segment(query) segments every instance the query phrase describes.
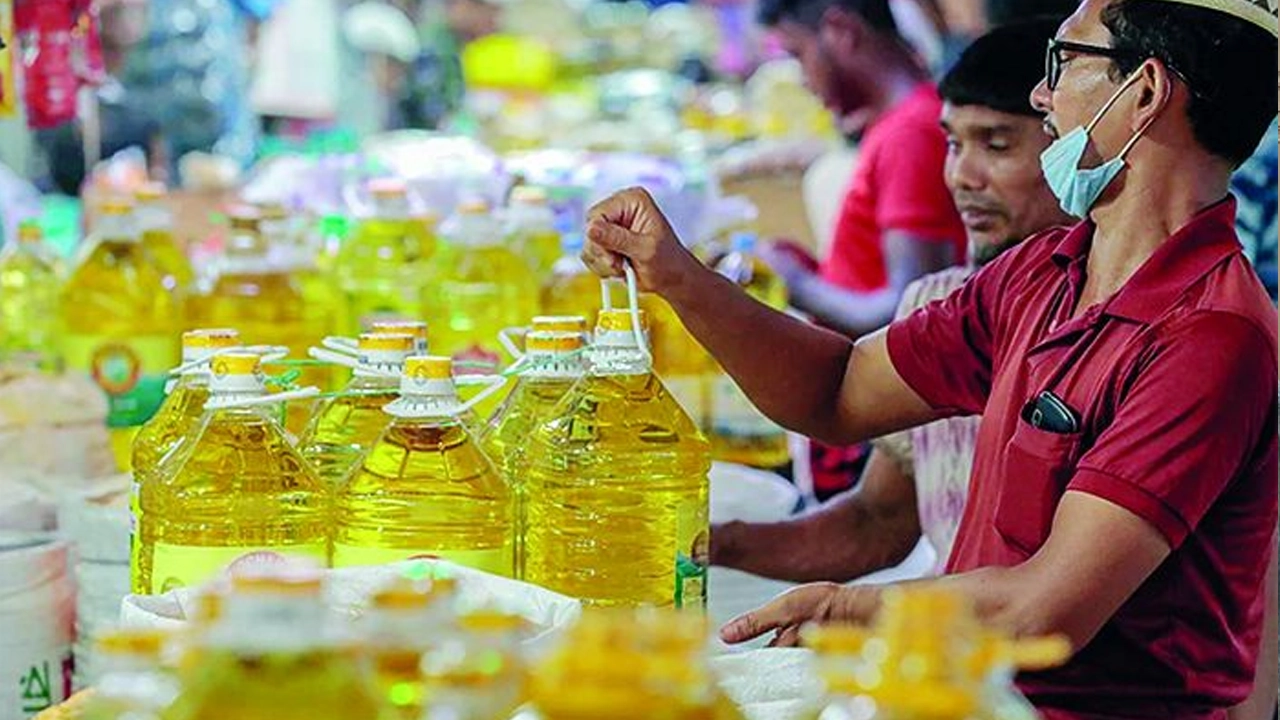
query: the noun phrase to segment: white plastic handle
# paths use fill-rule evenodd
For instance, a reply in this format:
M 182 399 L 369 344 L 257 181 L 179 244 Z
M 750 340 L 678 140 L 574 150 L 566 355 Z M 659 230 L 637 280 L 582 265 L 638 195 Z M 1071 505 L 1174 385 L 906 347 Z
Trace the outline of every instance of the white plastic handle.
M 629 261 L 624 261 L 624 274 L 627 293 L 628 307 L 632 323 L 632 328 L 638 348 L 644 355 L 652 360 L 652 355 L 645 337 L 639 315 L 639 302 L 638 281 L 634 270 Z M 602 305 L 603 310 L 613 310 L 609 283 L 614 282 L 608 278 L 601 281 Z
M 316 387 L 305 387 L 297 390 L 279 393 L 252 398 L 247 398 L 219 404 L 217 409 L 257 407 L 255 406 L 271 405 L 292 400 L 311 398 L 320 395 L 320 390 Z
M 358 352 L 358 341 L 351 338 L 336 336 L 330 336 L 324 338 L 321 342 L 322 347 L 334 351 L 348 354 L 355 356 Z
M 460 386 L 471 385 L 486 385 L 490 386 L 468 401 L 460 405 L 458 411 L 459 415 L 468 411 L 500 390 L 507 382 L 507 377 L 500 375 L 467 375 L 454 378 L 455 384 Z
M 260 362 L 271 362 L 284 359 L 289 355 L 289 349 L 283 346 L 267 345 L 255 345 L 253 346 L 236 346 L 215 350 L 208 355 L 204 357 L 184 363 L 169 371 L 170 375 L 177 376 L 201 366 L 210 364 L 213 358 L 222 355 L 236 353 L 252 353 L 260 355 Z
M 400 377 L 400 373 L 387 371 L 376 366 L 360 363 L 358 359 L 339 352 L 335 352 L 321 348 L 311 347 L 307 354 L 312 358 L 324 362 L 377 375 L 382 377 L 395 379 Z
M 509 327 L 500 330 L 497 337 L 500 343 L 503 347 L 515 360 L 519 361 L 525 354 L 514 341 L 513 336 L 526 336 L 530 328 L 526 327 Z

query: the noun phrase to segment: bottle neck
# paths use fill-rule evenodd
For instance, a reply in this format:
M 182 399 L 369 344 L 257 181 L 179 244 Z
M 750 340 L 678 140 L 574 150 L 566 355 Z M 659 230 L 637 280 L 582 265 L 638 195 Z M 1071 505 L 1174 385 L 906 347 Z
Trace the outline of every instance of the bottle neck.
M 526 355 L 528 366 L 526 370 L 519 375 L 523 378 L 538 379 L 575 379 L 581 377 L 584 373 L 584 365 L 582 359 L 582 351 L 563 353 L 541 352 L 531 352 Z
M 616 345 L 602 344 L 602 338 L 612 333 L 606 333 L 597 337 L 596 344 L 592 345 L 588 354 L 588 363 L 591 375 L 596 376 L 621 375 L 644 375 L 652 372 L 652 359 L 632 343 L 628 344 L 620 342 Z
M 96 235 L 106 242 L 136 243 L 139 239 L 136 227 L 131 216 L 127 215 L 108 214 L 100 217 L 97 224 Z

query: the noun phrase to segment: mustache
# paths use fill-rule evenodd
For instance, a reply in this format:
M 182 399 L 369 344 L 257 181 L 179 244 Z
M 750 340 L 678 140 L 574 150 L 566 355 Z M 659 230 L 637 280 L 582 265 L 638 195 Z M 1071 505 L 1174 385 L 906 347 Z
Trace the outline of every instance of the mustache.
M 1004 207 L 999 204 L 979 196 L 971 195 L 963 193 L 955 193 L 953 197 L 957 210 L 961 212 L 970 211 L 975 211 L 995 213 L 1004 213 Z

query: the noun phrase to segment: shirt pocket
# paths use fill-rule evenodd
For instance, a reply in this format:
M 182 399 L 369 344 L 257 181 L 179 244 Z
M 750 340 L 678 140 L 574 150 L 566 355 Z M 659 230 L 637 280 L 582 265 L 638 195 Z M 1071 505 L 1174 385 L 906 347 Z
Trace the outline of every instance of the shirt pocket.
M 1075 470 L 1081 443 L 1081 433 L 1060 434 L 1038 429 L 1019 417 L 1015 432 L 1006 447 L 1004 470 L 994 516 L 994 527 L 1005 541 L 1029 557 L 1041 547 L 1048 536 L 1057 506 Z

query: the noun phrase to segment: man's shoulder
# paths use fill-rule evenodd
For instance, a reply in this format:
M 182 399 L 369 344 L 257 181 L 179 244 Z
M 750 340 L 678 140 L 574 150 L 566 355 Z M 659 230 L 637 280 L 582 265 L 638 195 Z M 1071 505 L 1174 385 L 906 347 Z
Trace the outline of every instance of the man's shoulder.
M 905 290 L 898 312 L 898 318 L 905 317 L 916 310 L 932 302 L 945 298 L 962 286 L 973 274 L 974 270 L 966 266 L 958 266 L 923 276 L 909 284 Z

